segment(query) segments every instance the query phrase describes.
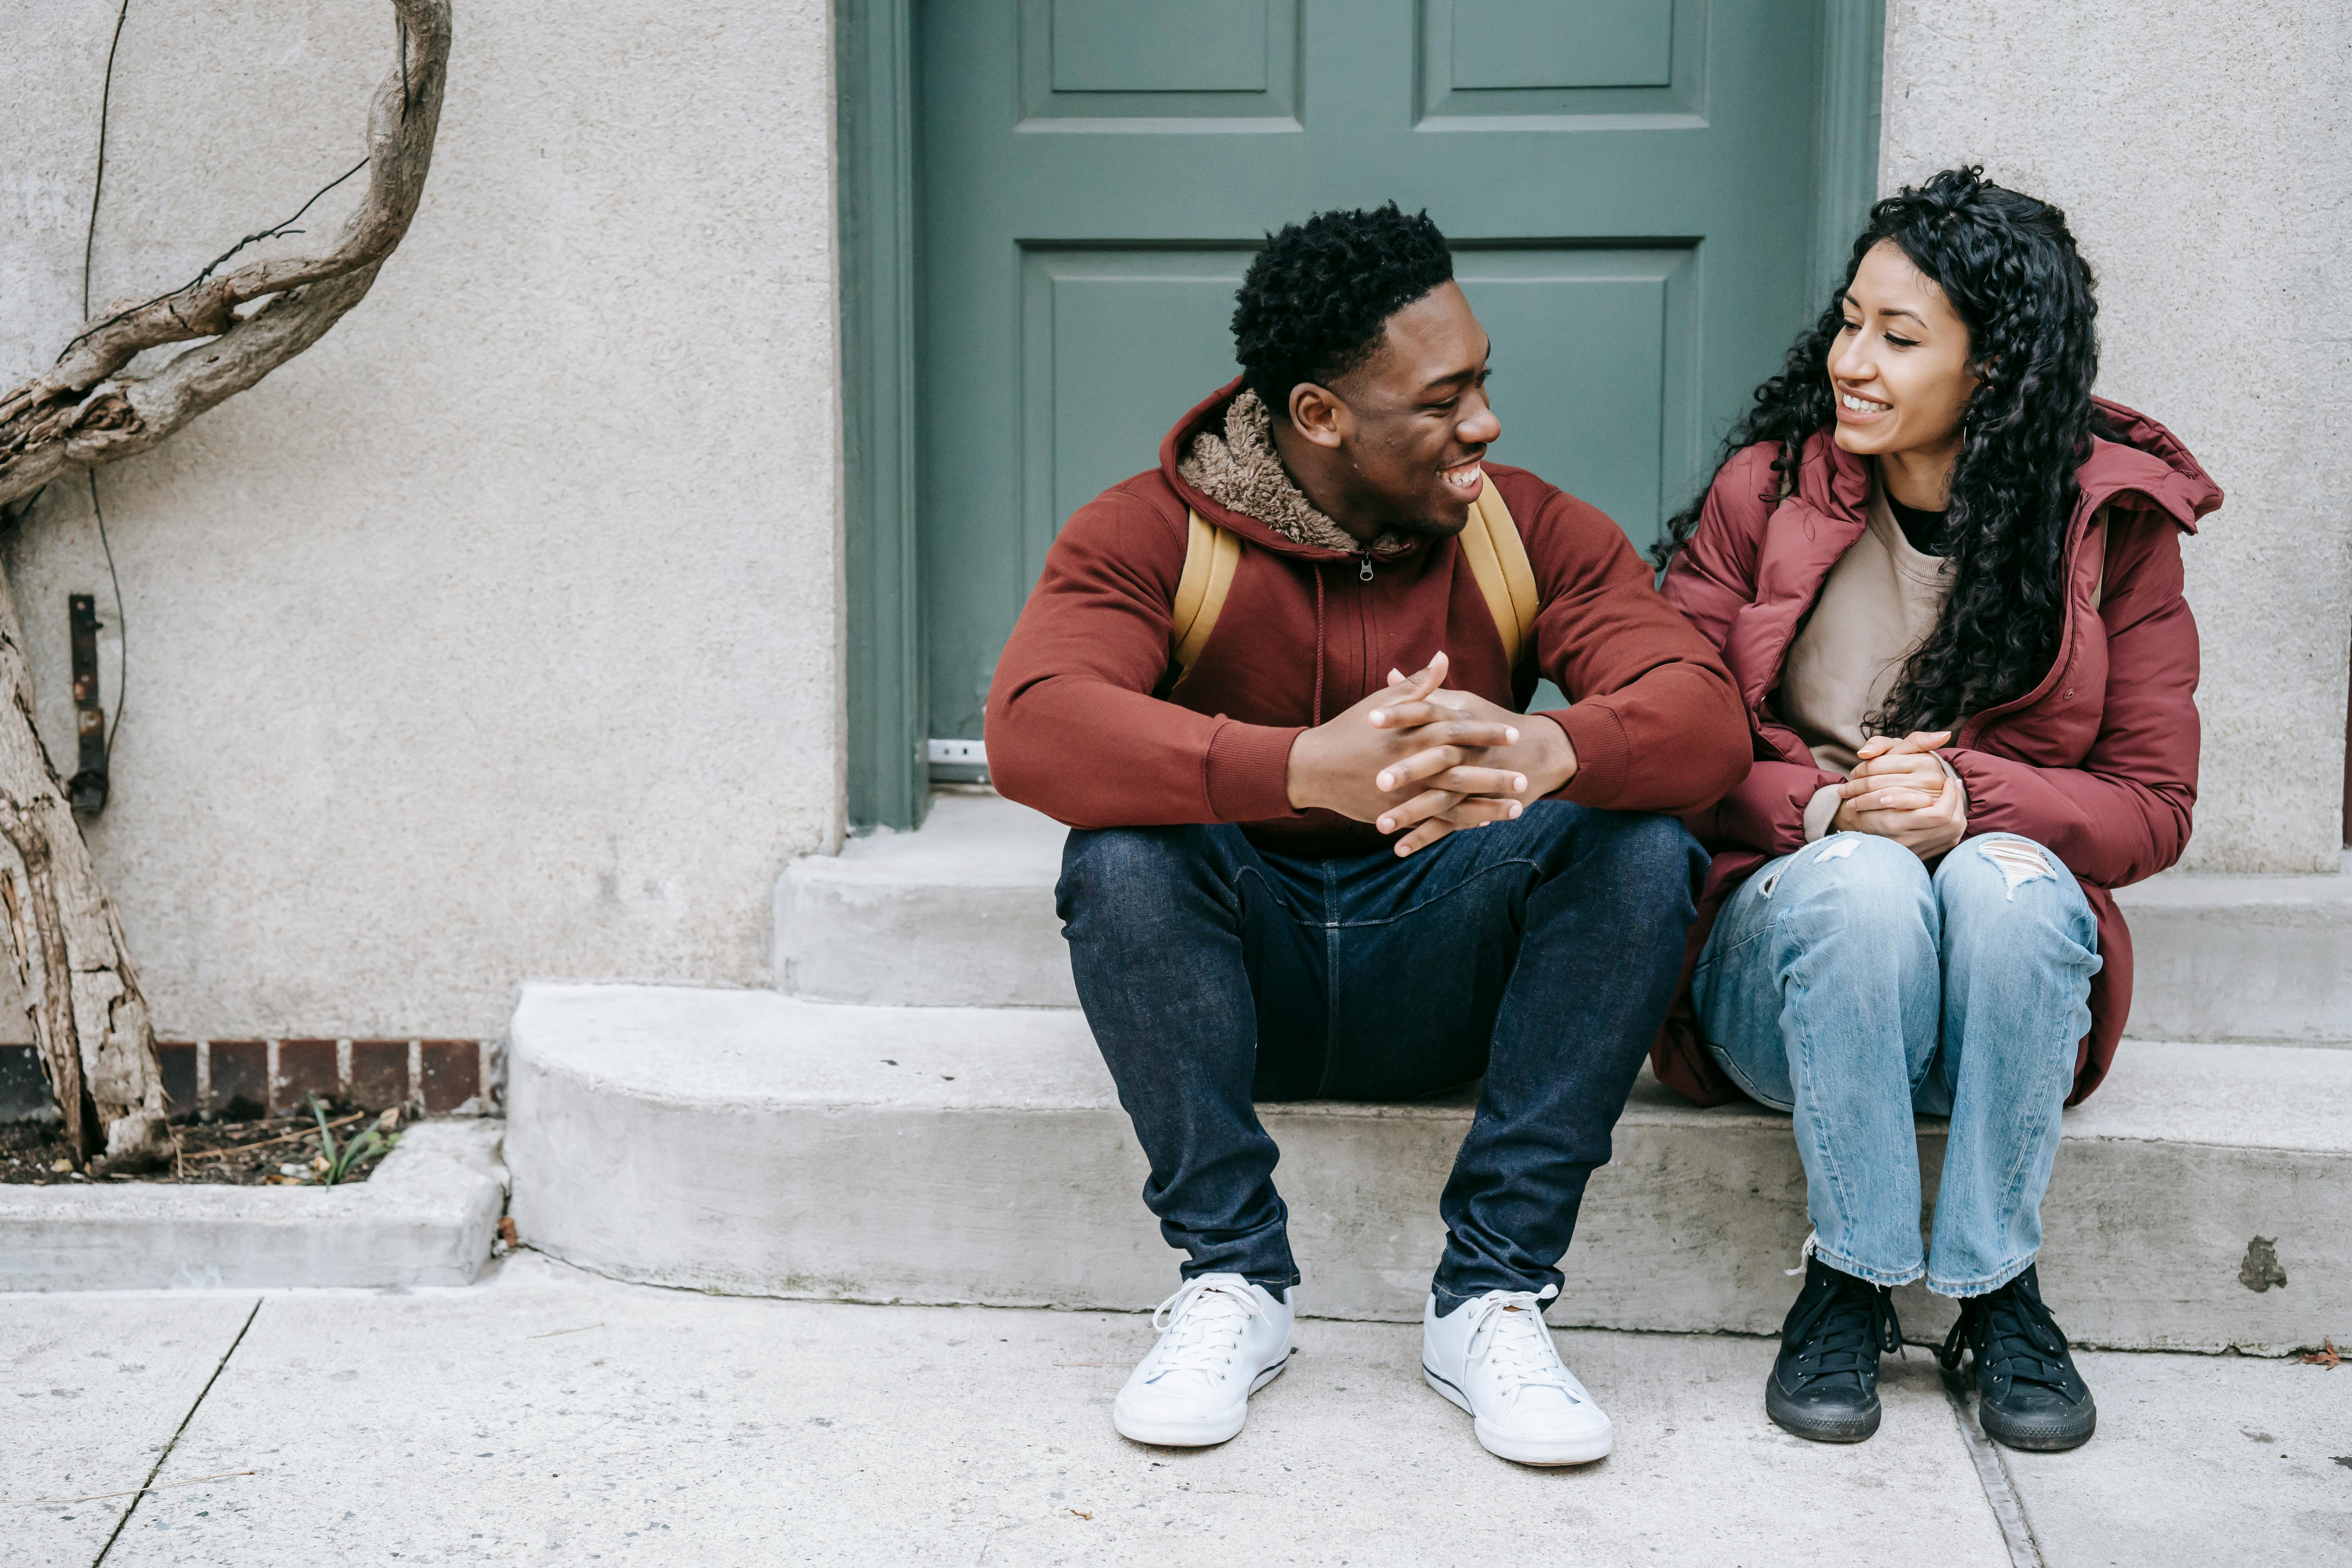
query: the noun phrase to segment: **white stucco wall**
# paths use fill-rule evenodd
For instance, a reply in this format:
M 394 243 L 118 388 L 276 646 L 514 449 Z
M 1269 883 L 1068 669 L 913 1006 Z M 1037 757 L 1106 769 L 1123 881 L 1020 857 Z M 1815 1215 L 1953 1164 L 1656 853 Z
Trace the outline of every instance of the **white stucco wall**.
M 2158 416 L 2180 435 L 2226 491 L 2229 500 L 2186 551 L 2189 596 L 2204 634 L 2202 794 L 2188 865 L 2210 870 L 2316 871 L 2338 868 L 2347 649 L 2352 618 L 2352 306 L 2343 259 L 2352 252 L 2352 6 L 2309 0 L 1888 0 L 1882 183 L 1886 189 L 1957 163 L 1981 162 L 1993 178 L 2061 204 L 2101 281 L 2102 392 Z
M 114 802 L 90 831 L 166 1036 L 501 1034 L 520 979 L 553 974 L 764 983 L 771 884 L 787 859 L 837 841 L 842 757 L 830 9 L 824 0 L 459 0 L 445 114 L 421 213 L 369 298 L 312 351 L 153 453 L 105 469 L 100 479 L 129 615 L 129 705 L 113 758 Z M 133 0 L 117 68 L 94 300 L 143 297 L 182 281 L 240 235 L 280 219 L 360 154 L 366 96 L 391 64 L 393 19 L 383 0 Z M 76 325 L 102 68 L 117 0 L 12 0 L 0 57 L 0 382 L 48 362 Z M 36 652 L 48 744 L 70 772 L 65 597 L 93 590 L 114 620 L 83 487 L 55 487 L 5 552 Z M 350 205 L 340 192 L 313 214 L 322 238 Z

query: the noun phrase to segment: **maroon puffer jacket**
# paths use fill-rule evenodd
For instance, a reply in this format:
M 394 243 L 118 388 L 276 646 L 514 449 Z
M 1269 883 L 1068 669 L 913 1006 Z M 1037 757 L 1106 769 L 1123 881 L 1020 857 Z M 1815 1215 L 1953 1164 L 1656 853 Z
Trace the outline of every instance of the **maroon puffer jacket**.
M 2076 474 L 2081 488 L 2069 538 L 2071 597 L 2053 669 L 2027 696 L 1964 719 L 1942 753 L 1968 785 L 1969 836 L 2009 831 L 2042 843 L 2073 869 L 2096 915 L 2103 967 L 2091 985 L 2092 1028 L 2079 1048 L 2071 1104 L 2087 1096 L 2105 1077 L 2128 1016 L 2132 976 L 2131 936 L 2109 889 L 2146 879 L 2175 863 L 2190 835 L 2200 749 L 2198 631 L 2183 595 L 2179 536 L 2222 502 L 2221 491 L 2168 430 L 2132 410 L 2099 399 L 2099 407 L 2129 444 L 2098 440 Z M 1791 643 L 1833 563 L 1865 531 L 1869 470 L 1823 431 L 1808 442 L 1794 490 L 1783 500 L 1769 442 L 1738 452 L 1716 477 L 1690 543 L 1668 570 L 1664 594 L 1720 648 L 1751 718 L 1757 760 L 1730 796 L 1685 820 L 1715 856 L 1687 951 L 1683 986 L 1652 1056 L 1657 1077 L 1698 1104 L 1737 1097 L 1699 1039 L 1689 997 L 1689 973 L 1726 898 L 1757 867 L 1803 844 L 1803 808 L 1820 786 L 1837 781 L 1766 707 Z

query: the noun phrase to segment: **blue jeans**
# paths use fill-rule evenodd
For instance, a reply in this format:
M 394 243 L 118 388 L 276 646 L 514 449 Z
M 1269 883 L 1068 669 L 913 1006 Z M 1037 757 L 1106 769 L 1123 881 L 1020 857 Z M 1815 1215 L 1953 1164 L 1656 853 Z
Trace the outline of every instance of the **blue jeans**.
M 2010 1281 L 2035 1260 L 2041 1242 L 2040 1204 L 2053 1167 L 2078 1043 L 2089 1027 L 2089 981 L 2099 967 L 2095 917 L 2072 873 L 2039 846 L 2011 834 L 1969 838 L 1931 871 L 1913 852 L 1882 837 L 1841 832 L 1760 868 L 1729 900 L 1706 943 L 1694 978 L 1694 1006 L 1715 1058 L 1749 1097 L 1793 1115 L 1819 1255 L 1841 1271 L 1889 1287 L 1926 1277 L 1930 1289 L 1953 1298 L 1982 1294 Z M 1931 1242 L 1924 1260 L 1915 1112 L 1950 1118 Z
M 1278 1151 L 1255 1112 L 1254 1099 L 1414 1100 L 1485 1077 L 1480 1100 L 1439 1205 L 1450 1235 L 1433 1285 L 1443 1313 L 1491 1289 L 1556 1290 L 1588 1174 L 1610 1156 L 1612 1131 L 1670 999 L 1706 858 L 1675 819 L 1539 801 L 1516 821 L 1457 832 L 1414 854 L 1316 860 L 1261 852 L 1231 825 L 1073 831 L 1056 895 L 1081 1003 L 1151 1167 L 1143 1195 L 1169 1244 L 1188 1253 L 1185 1276 L 1235 1271 L 1277 1293 L 1300 1279 L 1286 1240 L 1286 1211 L 1272 1183 Z

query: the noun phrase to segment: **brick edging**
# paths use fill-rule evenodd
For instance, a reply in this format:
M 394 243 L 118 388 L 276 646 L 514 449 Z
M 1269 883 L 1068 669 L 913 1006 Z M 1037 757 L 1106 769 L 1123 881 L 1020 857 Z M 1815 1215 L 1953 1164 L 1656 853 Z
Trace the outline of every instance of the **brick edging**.
M 171 1114 L 176 1118 L 202 1110 L 215 1114 L 278 1114 L 301 1110 L 311 1094 L 376 1110 L 397 1105 L 432 1114 L 499 1114 L 502 1099 L 499 1042 L 486 1040 L 290 1037 L 158 1042 L 157 1048 Z

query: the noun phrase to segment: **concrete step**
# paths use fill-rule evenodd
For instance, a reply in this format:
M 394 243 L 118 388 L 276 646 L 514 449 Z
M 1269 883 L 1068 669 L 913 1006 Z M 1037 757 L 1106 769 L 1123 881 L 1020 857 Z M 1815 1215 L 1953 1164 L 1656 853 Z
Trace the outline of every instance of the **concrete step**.
M 2352 852 L 2347 852 L 2345 872 L 2330 876 L 2220 876 L 2166 873 L 2116 894 L 2133 931 L 2136 975 L 2132 1030 L 2151 1037 L 2187 1040 L 2272 1040 L 2338 1041 L 2352 1039 Z
M 736 1294 L 1135 1310 L 1171 1289 L 1178 1264 L 1139 1201 L 1146 1169 L 1080 1016 L 1072 1010 L 856 1007 L 752 992 L 645 987 L 527 986 L 511 1028 L 508 1157 L 515 1215 L 526 1244 L 619 1279 Z M 2352 1200 L 2352 1051 L 2128 1042 L 2107 1087 L 2070 1115 L 2046 1216 L 2045 1284 L 2070 1333 L 2092 1346 L 2277 1353 L 2352 1332 L 2352 1251 L 2340 1241 Z M 1803 1177 L 1785 1119 L 1753 1108 L 1691 1109 L 1644 1076 L 1616 1133 L 1614 1162 L 1593 1177 L 1555 1321 L 1568 1326 L 1694 1331 L 1776 1331 L 1793 1289 L 1786 1277 L 1806 1233 Z M 1266 1106 L 1311 1314 L 1364 1320 L 1414 1320 L 1443 1238 L 1435 1202 L 1470 1115 L 1465 1101 L 1380 1106 L 1317 1102 Z M 1914 1338 L 1941 1335 L 1952 1309 L 1912 1287 L 1900 1308 Z M 1931 1193 L 1944 1139 L 1933 1127 L 1919 1140 Z
M 804 858 L 789 867 L 777 887 L 776 949 L 782 989 L 811 999 L 911 1006 L 1071 1006 L 1076 1005 L 1052 897 L 1065 830 L 1043 816 L 990 794 L 941 795 L 924 827 L 913 833 L 880 833 L 849 842 L 839 856 Z M 2118 894 L 2134 930 L 2137 979 L 2131 1027 L 2137 1036 L 2170 1040 L 2352 1040 L 2352 876 L 2195 876 L 2168 873 Z
M 845 843 L 839 856 L 804 858 L 790 864 L 776 888 L 775 949 L 780 988 L 790 994 L 826 1001 L 889 1005 L 1074 1007 L 1077 1002 L 1052 896 L 1066 829 L 1044 816 L 991 794 L 974 792 L 938 795 L 924 827 L 912 832 L 880 831 Z
M 499 1158 L 503 1121 L 468 1118 L 412 1126 L 365 1182 L 332 1187 L 123 1184 L 0 1184 L 0 1292 L 268 1288 L 404 1288 L 468 1284 L 487 1261 L 504 1205 L 506 1173 Z

